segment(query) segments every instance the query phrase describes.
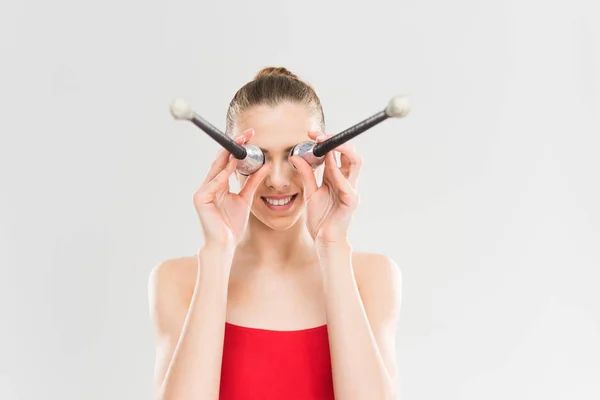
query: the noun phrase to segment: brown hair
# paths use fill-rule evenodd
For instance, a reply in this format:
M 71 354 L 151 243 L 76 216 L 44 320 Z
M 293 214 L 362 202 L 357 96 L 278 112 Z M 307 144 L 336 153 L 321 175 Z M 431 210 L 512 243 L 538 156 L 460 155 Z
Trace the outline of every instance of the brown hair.
M 281 103 L 286 101 L 305 105 L 316 114 L 319 119 L 320 130 L 324 132 L 325 126 L 325 119 L 320 100 L 313 88 L 308 84 L 299 79 L 297 76 L 284 67 L 265 67 L 256 74 L 253 80 L 247 83 L 238 90 L 231 101 L 228 108 L 226 118 L 226 135 L 232 136 L 235 122 L 241 112 L 254 106 L 265 105 L 273 107 Z

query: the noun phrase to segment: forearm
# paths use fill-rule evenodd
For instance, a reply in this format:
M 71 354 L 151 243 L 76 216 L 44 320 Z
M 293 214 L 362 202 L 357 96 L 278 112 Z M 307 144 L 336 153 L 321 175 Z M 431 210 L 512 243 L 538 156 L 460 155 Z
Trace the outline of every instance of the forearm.
M 214 400 L 218 399 L 227 298 L 227 290 L 231 260 L 230 254 L 220 249 L 205 246 L 198 254 L 199 267 L 196 284 L 188 312 L 179 341 L 163 383 L 160 400 Z
M 336 398 L 344 400 L 351 399 L 387 400 L 393 398 L 392 390 L 393 386 L 370 326 L 365 310 L 363 306 L 353 272 L 351 246 L 345 242 L 341 244 L 330 245 L 320 248 L 319 255 L 323 276 L 329 337 Z

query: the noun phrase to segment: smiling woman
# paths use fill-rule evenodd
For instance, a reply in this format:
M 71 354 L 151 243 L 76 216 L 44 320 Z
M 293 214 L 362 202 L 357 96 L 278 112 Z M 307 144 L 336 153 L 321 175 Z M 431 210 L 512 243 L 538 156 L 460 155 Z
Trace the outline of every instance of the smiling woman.
M 204 234 L 204 243 L 196 255 L 164 261 L 154 268 L 150 277 L 150 301 L 156 336 L 155 394 L 157 399 L 347 399 L 396 399 L 398 390 L 395 339 L 400 306 L 400 272 L 394 261 L 384 255 L 354 251 L 348 237 L 348 229 L 358 202 L 356 187 L 362 160 L 349 142 L 336 148 L 341 162 L 338 167 L 332 151 L 326 154 L 324 164 L 314 170 L 303 158 L 290 155 L 290 150 L 298 143 L 309 140 L 321 143 L 333 135 L 325 135 L 325 120 L 320 101 L 313 88 L 284 68 L 265 68 L 235 94 L 228 109 L 226 134 L 241 145 L 251 144 L 263 150 L 266 163 L 249 177 L 236 172 L 237 159 L 224 149 L 220 151 L 194 197 L 194 203 Z M 242 188 L 238 194 L 230 192 L 229 179 L 234 173 Z
M 235 137 L 246 131 L 253 131 L 252 143 L 263 150 L 269 171 L 255 193 L 255 198 L 252 204 L 252 217 L 257 219 L 264 225 L 277 230 L 285 230 L 295 225 L 304 211 L 304 201 L 296 201 L 299 195 L 303 195 L 303 183 L 302 176 L 295 172 L 289 156 L 290 149 L 297 143 L 306 140 L 308 133 L 319 129 L 320 124 L 314 117 L 310 109 L 301 104 L 294 102 L 286 101 L 274 106 L 263 104 L 255 105 L 241 113 L 232 128 L 232 133 Z M 248 178 L 243 176 L 239 176 L 240 186 L 244 186 Z

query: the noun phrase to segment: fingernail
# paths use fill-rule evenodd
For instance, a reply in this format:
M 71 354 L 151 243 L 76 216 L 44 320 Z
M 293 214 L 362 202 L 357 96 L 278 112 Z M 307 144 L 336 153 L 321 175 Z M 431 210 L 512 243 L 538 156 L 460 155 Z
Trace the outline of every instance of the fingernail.
M 327 137 L 325 135 L 321 135 L 317 137 L 317 140 L 323 140 Z

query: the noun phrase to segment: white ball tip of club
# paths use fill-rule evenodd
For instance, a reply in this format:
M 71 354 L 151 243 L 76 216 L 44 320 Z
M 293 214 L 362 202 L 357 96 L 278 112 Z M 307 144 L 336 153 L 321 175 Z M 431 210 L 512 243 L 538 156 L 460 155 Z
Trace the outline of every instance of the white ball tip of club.
M 398 118 L 406 116 L 410 111 L 411 107 L 408 98 L 404 96 L 396 96 L 390 100 L 386 109 L 386 113 L 389 117 Z
M 195 112 L 194 111 L 185 100 L 181 99 L 176 99 L 171 103 L 170 110 L 172 115 L 175 119 L 186 120 L 191 120 L 194 116 Z

